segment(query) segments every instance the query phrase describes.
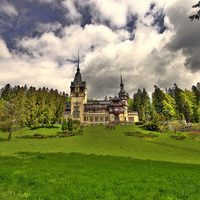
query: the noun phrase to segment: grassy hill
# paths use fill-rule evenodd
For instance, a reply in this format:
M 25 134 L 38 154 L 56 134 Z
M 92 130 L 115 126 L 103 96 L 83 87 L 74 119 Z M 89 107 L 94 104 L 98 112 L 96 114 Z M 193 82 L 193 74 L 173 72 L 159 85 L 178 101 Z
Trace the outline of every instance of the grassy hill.
M 117 126 L 115 130 L 108 130 L 103 126 L 85 127 L 82 135 L 63 138 L 33 139 L 21 139 L 15 138 L 15 136 L 39 133 L 49 135 L 61 132 L 60 127 L 45 128 L 30 130 L 26 130 L 22 133 L 14 133 L 11 142 L 6 142 L 7 134 L 0 132 L 0 199 L 200 199 L 199 187 L 200 185 L 200 177 L 199 173 L 200 165 L 200 141 L 191 140 L 188 136 L 184 141 L 177 141 L 169 138 L 169 134 L 163 134 L 157 133 L 158 137 L 149 139 L 134 137 L 125 135 L 124 132 L 141 131 L 138 126 L 131 125 L 127 126 Z M 142 131 L 148 133 L 150 131 Z

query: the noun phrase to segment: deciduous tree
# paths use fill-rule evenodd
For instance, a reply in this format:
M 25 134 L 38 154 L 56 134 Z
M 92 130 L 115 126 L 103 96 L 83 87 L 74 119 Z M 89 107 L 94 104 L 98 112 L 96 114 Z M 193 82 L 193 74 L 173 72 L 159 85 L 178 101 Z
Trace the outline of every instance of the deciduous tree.
M 11 103 L 7 101 L 4 101 L 3 107 L 2 109 L 2 113 L 0 117 L 0 126 L 1 130 L 5 132 L 9 132 L 8 141 L 10 141 L 11 140 L 12 132 L 20 128 L 20 115 L 15 104 L 15 101 L 14 101 Z

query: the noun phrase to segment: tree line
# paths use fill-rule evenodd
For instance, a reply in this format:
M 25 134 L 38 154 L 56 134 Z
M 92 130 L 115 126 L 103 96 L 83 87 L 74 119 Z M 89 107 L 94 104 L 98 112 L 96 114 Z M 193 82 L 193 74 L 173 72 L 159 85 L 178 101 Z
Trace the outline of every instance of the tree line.
M 198 82 L 197 84 L 192 86 L 191 90 L 186 89 L 182 91 L 175 82 L 172 88 L 165 88 L 165 91 L 161 90 L 158 86 L 154 85 L 154 91 L 152 94 L 152 100 L 149 96 L 144 87 L 143 90 L 138 89 L 137 93 L 133 94 L 133 99 L 128 100 L 130 110 L 138 111 L 140 121 L 144 122 L 152 120 L 157 115 L 161 115 L 158 117 L 168 120 L 186 120 L 186 122 L 200 122 L 200 83 Z
M 59 93 L 57 89 L 56 90 L 45 88 L 45 87 L 37 89 L 31 86 L 28 89 L 26 85 L 21 87 L 18 85 L 13 87 L 12 88 L 10 84 L 6 84 L 1 90 L 0 107 L 0 114 L 3 118 L 2 112 L 6 113 L 9 109 L 11 110 L 15 110 L 15 119 L 17 115 L 20 122 L 20 126 L 27 126 L 31 128 L 42 126 L 52 126 L 56 123 L 61 121 L 61 117 L 63 116 L 65 108 L 65 104 L 69 95 L 64 92 Z

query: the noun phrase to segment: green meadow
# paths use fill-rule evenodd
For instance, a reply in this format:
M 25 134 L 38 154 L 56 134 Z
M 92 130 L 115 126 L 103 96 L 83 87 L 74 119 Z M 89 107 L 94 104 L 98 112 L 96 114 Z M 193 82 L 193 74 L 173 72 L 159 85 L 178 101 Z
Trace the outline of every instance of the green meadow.
M 0 132 L 0 199 L 75 199 L 107 199 L 111 200 L 118 199 L 161 199 L 166 200 L 187 199 L 200 199 L 200 140 L 193 140 L 186 136 L 186 140 L 172 140 L 169 133 L 155 133 L 159 137 L 151 138 L 142 138 L 130 136 L 126 136 L 123 132 L 141 131 L 148 134 L 151 131 L 145 131 L 134 125 L 128 125 L 118 126 L 113 130 L 109 130 L 104 126 L 98 126 L 84 127 L 83 135 L 79 135 L 62 138 L 32 139 L 23 139 L 15 138 L 15 136 L 30 135 L 37 133 L 48 135 L 55 134 L 61 132 L 61 126 L 55 126 L 52 128 L 41 128 L 32 130 L 26 129 L 19 133 L 14 132 L 10 142 L 6 141 L 8 134 Z

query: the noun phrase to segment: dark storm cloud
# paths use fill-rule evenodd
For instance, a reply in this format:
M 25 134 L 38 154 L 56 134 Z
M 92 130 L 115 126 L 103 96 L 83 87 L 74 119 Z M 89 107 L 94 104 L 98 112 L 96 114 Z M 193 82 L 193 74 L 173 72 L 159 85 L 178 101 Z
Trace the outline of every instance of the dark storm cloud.
M 179 9 L 177 4 L 169 10 L 170 21 L 174 26 L 176 33 L 171 41 L 166 46 L 169 50 L 175 53 L 180 50 L 181 50 L 183 54 L 186 58 L 184 64 L 189 70 L 194 73 L 200 69 L 200 57 L 199 59 L 200 51 L 200 47 L 199 49 L 200 43 L 200 39 L 199 35 L 200 29 L 199 23 L 193 23 L 189 20 L 188 19 L 186 7 L 185 9 Z

